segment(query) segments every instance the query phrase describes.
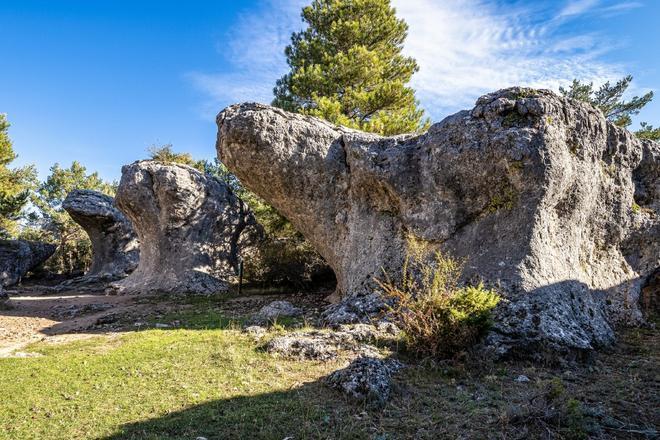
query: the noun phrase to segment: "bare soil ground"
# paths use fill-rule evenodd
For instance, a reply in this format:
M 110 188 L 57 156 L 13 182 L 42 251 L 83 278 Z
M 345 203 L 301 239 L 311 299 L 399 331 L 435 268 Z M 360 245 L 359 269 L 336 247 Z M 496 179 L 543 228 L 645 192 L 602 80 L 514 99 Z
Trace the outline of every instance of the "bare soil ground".
M 195 304 L 185 297 L 175 298 L 158 295 L 107 295 L 103 285 L 96 288 L 55 293 L 51 293 L 37 285 L 33 285 L 9 291 L 11 299 L 5 303 L 4 310 L 0 310 L 0 357 L 20 357 L 31 356 L 21 349 L 33 342 L 61 343 L 97 335 L 134 330 L 151 325 L 156 321 L 169 315 L 194 308 Z M 252 295 L 248 293 L 243 296 L 222 296 L 217 308 L 228 318 L 237 318 L 248 316 L 270 302 L 280 299 L 287 299 L 304 308 L 307 318 L 314 320 L 325 303 L 323 299 L 329 292 L 321 292 L 317 295 L 268 294 Z M 175 322 L 163 322 L 155 324 L 175 328 L 179 323 Z

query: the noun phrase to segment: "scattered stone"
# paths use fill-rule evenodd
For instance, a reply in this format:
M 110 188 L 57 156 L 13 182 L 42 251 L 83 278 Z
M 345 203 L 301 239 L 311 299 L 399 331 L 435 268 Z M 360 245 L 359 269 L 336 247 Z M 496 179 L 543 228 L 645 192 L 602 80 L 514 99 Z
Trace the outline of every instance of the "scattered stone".
M 171 325 L 163 323 L 155 323 L 154 327 L 160 329 L 167 329 L 172 327 Z
M 21 280 L 28 272 L 33 270 L 46 261 L 56 251 L 56 246 L 51 244 L 22 240 L 0 240 L 0 285 L 4 287 L 11 286 L 20 282 Z
M 296 332 L 274 338 L 266 346 L 266 351 L 289 358 L 315 360 L 328 360 L 336 358 L 342 352 L 354 356 L 360 355 L 376 357 L 380 356 L 378 348 L 370 344 L 392 336 L 379 330 L 375 327 L 363 324 L 342 326 L 336 331 L 324 331 L 314 330 L 306 332 Z
M 372 406 L 381 407 L 389 400 L 391 392 L 391 378 L 394 373 L 400 370 L 403 366 L 400 362 L 394 359 L 382 359 L 370 357 L 360 357 L 352 361 L 348 367 L 334 372 L 325 378 L 325 383 L 331 387 L 340 390 L 352 399 L 360 402 L 364 402 Z
M 331 326 L 354 323 L 367 322 L 371 321 L 374 317 L 386 310 L 386 304 L 382 297 L 376 293 L 354 296 L 346 299 L 336 304 L 332 304 L 323 311 L 322 318 L 325 323 Z
M 244 328 L 243 332 L 248 334 L 256 339 L 259 339 L 266 335 L 268 331 L 268 329 L 262 326 L 258 325 L 251 325 Z
M 325 333 L 318 331 L 303 333 L 294 333 L 287 335 L 274 338 L 266 345 L 266 351 L 272 354 L 277 354 L 288 358 L 326 361 L 336 358 L 341 350 L 347 346 L 345 342 L 331 336 L 330 333 Z M 351 343 L 350 348 L 354 348 Z
M 116 194 L 116 204 L 131 221 L 141 243 L 139 264 L 136 270 L 125 279 L 112 286 L 120 292 L 133 293 L 156 291 L 171 293 L 188 293 L 209 294 L 228 290 L 227 281 L 236 277 L 240 258 L 249 258 L 251 246 L 261 239 L 262 232 L 248 207 L 231 190 L 226 184 L 189 166 L 178 164 L 165 164 L 154 161 L 139 161 L 122 168 L 122 177 Z
M 274 301 L 262 307 L 250 320 L 251 323 L 258 324 L 264 324 L 271 323 L 282 317 L 298 317 L 303 315 L 303 310 L 286 301 L 278 300 L 279 301 Z
M 139 242 L 130 222 L 126 217 L 116 206 L 112 197 L 93 190 L 73 190 L 67 195 L 62 206 L 69 214 L 85 231 L 88 235 L 92 244 L 93 257 L 90 269 L 83 277 L 63 283 L 63 287 L 86 283 L 117 280 L 125 276 L 136 268 L 139 257 Z
M 60 319 L 73 319 L 77 317 L 82 315 L 101 312 L 115 307 L 111 304 L 107 303 L 96 303 L 94 304 L 77 305 L 61 306 L 55 307 L 54 316 Z
M 111 313 L 100 317 L 97 319 L 95 325 L 99 326 L 112 324 L 118 321 L 120 317 L 118 314 Z
M 660 242 L 657 238 L 660 219 L 660 143 L 641 140 L 626 130 L 609 123 L 597 109 L 544 90 L 512 88 L 481 96 L 473 110 L 460 112 L 436 124 L 423 134 L 383 137 L 340 127 L 314 118 L 255 103 L 230 106 L 218 115 L 218 155 L 243 184 L 281 212 L 309 241 L 336 272 L 338 292 L 345 302 L 327 309 L 325 319 L 329 323 L 362 322 L 383 309 L 371 295 L 384 271 L 394 280 L 400 275 L 409 235 L 457 258 L 466 258 L 464 280 L 481 280 L 488 286 L 494 286 L 508 299 L 499 304 L 487 345 L 497 356 L 515 353 L 532 355 L 543 349 L 576 354 L 614 342 L 614 323 L 637 324 L 644 321 L 637 300 L 647 277 L 660 263 Z
M 525 383 L 530 382 L 530 379 L 525 375 L 519 375 L 518 377 L 513 380 L 516 382 L 521 383 Z

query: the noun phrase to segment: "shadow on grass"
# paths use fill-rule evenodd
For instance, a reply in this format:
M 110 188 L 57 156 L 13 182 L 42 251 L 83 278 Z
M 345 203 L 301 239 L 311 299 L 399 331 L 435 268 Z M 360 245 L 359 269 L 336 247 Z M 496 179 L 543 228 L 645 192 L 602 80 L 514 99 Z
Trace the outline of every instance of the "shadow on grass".
M 339 393 L 327 388 L 319 380 L 290 390 L 273 392 L 254 396 L 243 396 L 201 404 L 157 418 L 125 425 L 116 433 L 105 438 L 105 440 L 182 439 L 192 439 L 203 437 L 209 440 L 216 439 L 317 439 L 322 438 L 345 439 L 370 438 L 371 436 L 361 430 L 367 426 L 357 426 L 350 416 L 364 412 L 365 408 L 347 402 Z

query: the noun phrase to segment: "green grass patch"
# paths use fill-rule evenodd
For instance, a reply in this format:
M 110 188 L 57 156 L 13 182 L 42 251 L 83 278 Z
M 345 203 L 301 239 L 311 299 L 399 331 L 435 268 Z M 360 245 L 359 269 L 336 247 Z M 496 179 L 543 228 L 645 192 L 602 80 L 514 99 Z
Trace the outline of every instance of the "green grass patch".
M 283 438 L 290 433 L 291 425 L 272 424 L 273 411 L 293 411 L 300 416 L 297 432 L 308 430 L 305 423 L 315 426 L 322 420 L 322 414 L 309 405 L 302 392 L 290 392 L 305 382 L 314 382 L 332 369 L 332 365 L 309 362 L 281 362 L 258 350 L 252 339 L 234 330 L 150 330 L 114 337 L 100 337 L 57 346 L 40 344 L 29 347 L 30 351 L 40 353 L 41 357 L 0 359 L 0 379 L 3 383 L 2 410 L 0 414 L 0 438 L 15 439 L 40 438 L 48 439 L 97 438 L 194 438 L 200 436 L 223 438 L 261 432 L 261 438 Z

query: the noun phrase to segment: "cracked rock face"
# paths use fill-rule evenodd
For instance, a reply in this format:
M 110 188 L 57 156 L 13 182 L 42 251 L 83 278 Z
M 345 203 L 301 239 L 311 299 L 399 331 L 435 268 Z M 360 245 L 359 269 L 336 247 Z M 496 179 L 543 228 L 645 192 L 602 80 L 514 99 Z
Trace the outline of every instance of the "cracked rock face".
M 218 115 L 218 155 L 243 184 L 281 212 L 312 243 L 336 273 L 339 293 L 347 300 L 372 293 L 384 269 L 392 278 L 400 274 L 409 234 L 458 258 L 466 258 L 465 279 L 493 285 L 508 299 L 497 308 L 495 327 L 488 342 L 500 354 L 539 345 L 556 349 L 588 350 L 612 341 L 614 322 L 636 323 L 642 320 L 638 298 L 646 277 L 659 265 L 660 247 L 658 236 L 658 143 L 640 140 L 610 123 L 594 107 L 559 97 L 549 91 L 511 88 L 480 97 L 472 111 L 462 111 L 434 125 L 425 134 L 382 137 L 340 127 L 312 118 L 257 104 L 232 105 Z M 353 307 L 347 307 L 342 316 L 357 315 Z
M 10 286 L 20 282 L 21 278 L 25 276 L 29 271 L 33 270 L 46 261 L 56 251 L 56 246 L 52 244 L 22 240 L 0 240 L 0 286 Z
M 160 291 L 164 292 L 210 294 L 228 289 L 227 279 L 235 276 L 239 260 L 261 236 L 261 231 L 248 207 L 222 182 L 191 167 L 177 164 L 164 164 L 153 161 L 139 161 L 122 168 L 122 176 L 116 196 L 116 204 L 131 221 L 140 241 L 140 259 L 137 269 L 125 279 L 115 284 L 115 288 L 122 292 Z
M 139 259 L 139 242 L 130 222 L 126 217 L 115 205 L 113 198 L 100 192 L 89 190 L 74 190 L 68 194 L 63 203 L 63 207 L 76 222 L 83 228 L 90 238 L 93 250 L 92 264 L 84 279 L 97 279 L 113 280 L 121 278 L 135 269 Z

